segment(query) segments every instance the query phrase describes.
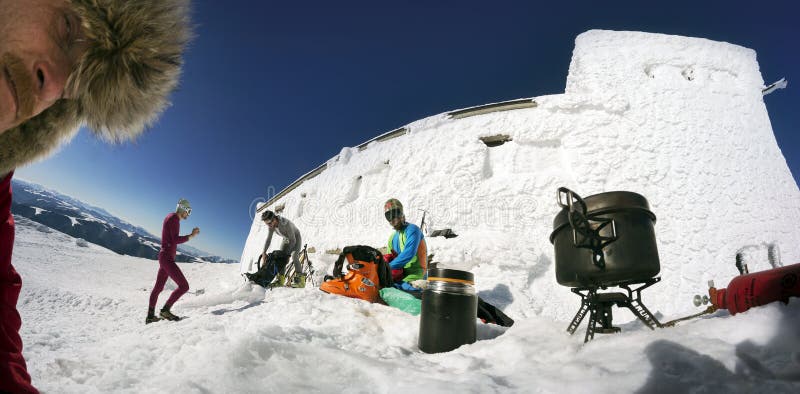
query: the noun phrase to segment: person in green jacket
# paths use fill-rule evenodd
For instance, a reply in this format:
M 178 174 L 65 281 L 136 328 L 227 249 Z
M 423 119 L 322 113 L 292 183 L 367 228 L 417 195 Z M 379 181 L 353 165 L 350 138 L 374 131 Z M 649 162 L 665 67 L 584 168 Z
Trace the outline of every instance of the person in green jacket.
M 420 290 L 411 283 L 426 278 L 427 260 L 427 249 L 423 233 L 417 225 L 406 222 L 402 204 L 399 200 L 393 198 L 386 201 L 384 208 L 385 218 L 395 230 L 388 239 L 387 250 L 392 257 L 388 261 L 395 279 L 395 287 L 409 291 Z

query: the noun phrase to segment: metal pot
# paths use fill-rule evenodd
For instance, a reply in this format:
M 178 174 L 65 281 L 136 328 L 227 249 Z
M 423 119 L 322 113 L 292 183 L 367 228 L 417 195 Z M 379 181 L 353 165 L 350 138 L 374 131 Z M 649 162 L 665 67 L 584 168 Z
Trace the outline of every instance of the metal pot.
M 558 201 L 562 209 L 555 217 L 550 240 L 555 250 L 556 278 L 559 284 L 570 287 L 605 287 L 645 281 L 659 274 L 660 264 L 654 231 L 655 215 L 651 212 L 646 198 L 636 193 L 624 191 L 606 192 L 582 198 L 570 190 L 562 187 L 558 191 Z

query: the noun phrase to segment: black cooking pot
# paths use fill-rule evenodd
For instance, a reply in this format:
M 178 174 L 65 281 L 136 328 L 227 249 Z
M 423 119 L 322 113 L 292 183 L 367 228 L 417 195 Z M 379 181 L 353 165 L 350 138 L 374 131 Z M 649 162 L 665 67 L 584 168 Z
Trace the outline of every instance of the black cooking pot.
M 582 198 L 567 188 L 559 188 L 558 201 L 562 209 L 555 217 L 550 238 L 555 250 L 556 278 L 559 284 L 570 287 L 604 287 L 645 281 L 659 274 L 660 266 L 654 231 L 655 215 L 651 212 L 646 198 L 636 193 L 624 191 L 606 192 Z

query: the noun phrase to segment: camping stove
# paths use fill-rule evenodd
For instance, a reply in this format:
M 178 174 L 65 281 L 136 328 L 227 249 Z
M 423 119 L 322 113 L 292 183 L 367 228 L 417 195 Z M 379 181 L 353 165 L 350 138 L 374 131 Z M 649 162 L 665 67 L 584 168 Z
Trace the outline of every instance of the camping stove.
M 573 292 L 581 297 L 581 306 L 568 328 L 568 333 L 573 334 L 588 312 L 589 320 L 585 341 L 592 339 L 595 333 L 616 333 L 621 329 L 612 325 L 612 306 L 626 307 L 651 329 L 662 326 L 641 301 L 641 292 L 659 281 L 660 262 L 658 255 L 654 230 L 655 216 L 650 210 L 647 200 L 641 195 L 626 191 L 608 192 L 582 198 L 572 191 L 563 187 L 558 189 L 557 202 L 562 209 L 555 217 L 550 239 L 555 249 L 556 277 L 559 284 L 570 287 Z M 610 287 L 619 287 L 627 292 L 597 292 Z
M 585 335 L 584 342 L 591 340 L 596 333 L 616 333 L 622 330 L 618 327 L 614 327 L 612 323 L 613 317 L 612 306 L 626 307 L 651 330 L 663 326 L 641 301 L 641 291 L 650 286 L 660 281 L 659 276 L 640 283 L 619 284 L 619 287 L 626 290 L 627 294 L 620 292 L 608 292 L 598 293 L 598 287 L 571 288 L 571 291 L 581 297 L 581 306 L 569 325 L 567 331 L 572 335 L 589 312 L 589 320 Z M 631 286 L 639 286 L 632 289 Z

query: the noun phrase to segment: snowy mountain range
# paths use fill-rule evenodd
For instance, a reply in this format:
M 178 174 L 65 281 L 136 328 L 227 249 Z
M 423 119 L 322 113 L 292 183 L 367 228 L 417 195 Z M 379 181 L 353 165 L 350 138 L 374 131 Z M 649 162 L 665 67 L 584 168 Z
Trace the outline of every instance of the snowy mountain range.
M 104 247 L 120 254 L 156 260 L 160 249 L 160 239 L 142 228 L 122 220 L 103 209 L 91 205 L 36 184 L 14 179 L 13 184 L 12 214 L 23 216 L 41 224 L 64 233 Z M 176 258 L 178 262 L 192 262 L 237 263 L 237 261 L 223 258 L 190 246 L 179 246 Z

